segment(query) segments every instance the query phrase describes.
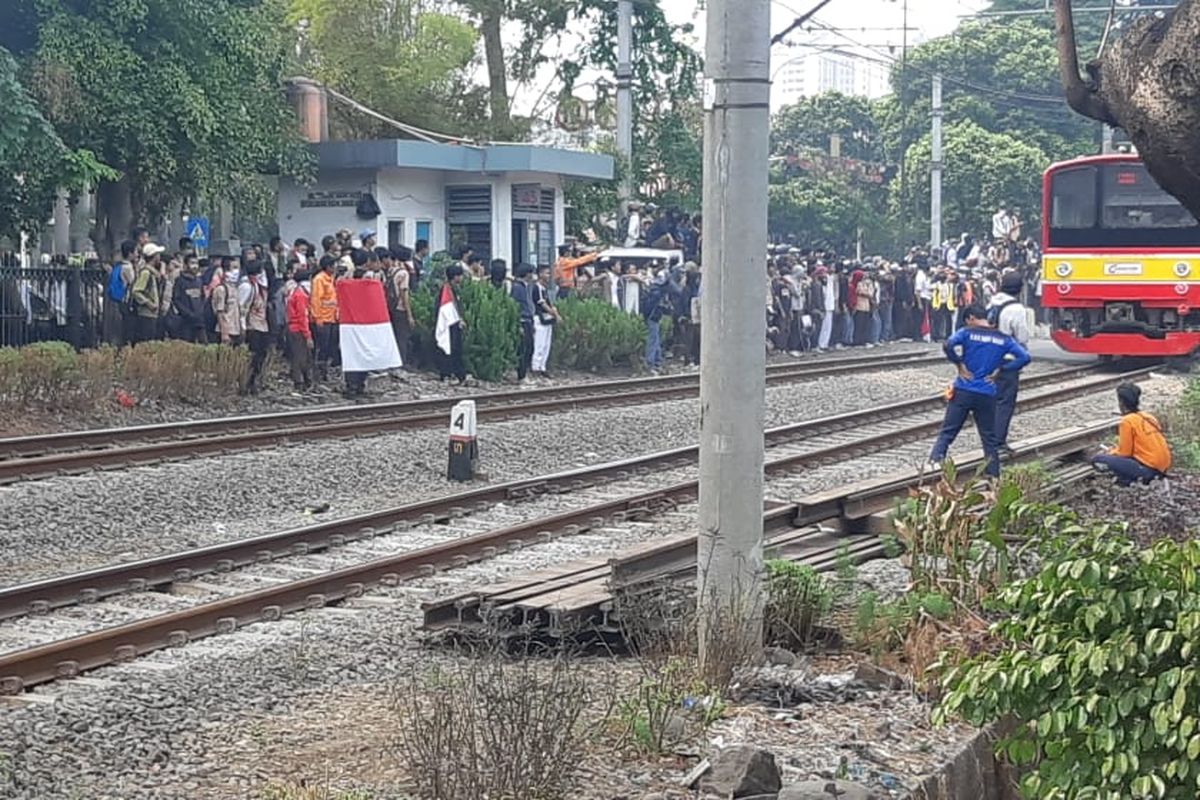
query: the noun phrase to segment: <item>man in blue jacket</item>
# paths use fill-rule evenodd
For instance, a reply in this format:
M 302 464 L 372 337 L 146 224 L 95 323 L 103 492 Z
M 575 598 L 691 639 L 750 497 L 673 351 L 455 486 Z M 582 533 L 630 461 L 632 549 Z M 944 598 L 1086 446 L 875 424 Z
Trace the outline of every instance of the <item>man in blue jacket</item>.
M 978 305 L 971 305 L 964 310 L 965 327 L 956 332 L 943 346 L 948 358 L 957 367 L 959 373 L 953 387 L 953 395 L 949 402 L 941 432 L 930 455 L 931 463 L 939 466 L 969 416 L 973 416 L 987 459 L 987 474 L 994 477 L 999 476 L 999 462 L 995 423 L 997 389 L 995 379 L 1000 372 L 1018 372 L 1030 362 L 1032 356 L 1015 339 L 992 328 L 988 321 L 986 309 Z

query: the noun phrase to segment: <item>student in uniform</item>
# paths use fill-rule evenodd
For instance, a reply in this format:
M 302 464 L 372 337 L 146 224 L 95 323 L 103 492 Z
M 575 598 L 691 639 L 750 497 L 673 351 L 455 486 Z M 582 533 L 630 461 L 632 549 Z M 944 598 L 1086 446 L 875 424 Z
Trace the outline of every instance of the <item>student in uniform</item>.
M 947 357 L 958 370 L 941 432 L 930 454 L 930 464 L 940 469 L 950 447 L 969 416 L 973 415 L 987 460 L 987 475 L 999 477 L 998 447 L 995 436 L 996 378 L 1000 372 L 1021 370 L 1032 360 L 1027 350 L 1010 337 L 991 328 L 988 322 L 986 310 L 977 305 L 970 305 L 962 312 L 966 325 L 949 338 L 944 347 Z
M 1140 410 L 1141 389 L 1136 384 L 1126 383 L 1117 388 L 1119 410 L 1122 414 L 1117 445 L 1092 459 L 1092 464 L 1102 471 L 1110 472 L 1120 486 L 1129 486 L 1135 482 L 1147 484 L 1157 478 L 1164 477 L 1173 462 L 1169 445 L 1158 421 L 1154 416 Z

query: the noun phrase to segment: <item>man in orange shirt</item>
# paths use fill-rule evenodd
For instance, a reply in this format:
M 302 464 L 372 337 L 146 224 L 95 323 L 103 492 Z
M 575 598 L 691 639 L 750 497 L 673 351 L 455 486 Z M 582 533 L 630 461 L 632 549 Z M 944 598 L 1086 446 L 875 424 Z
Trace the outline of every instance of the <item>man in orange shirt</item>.
M 1111 472 L 1120 486 L 1128 486 L 1135 482 L 1148 483 L 1165 475 L 1172 463 L 1170 447 L 1156 418 L 1140 410 L 1141 389 L 1136 384 L 1126 383 L 1117 388 L 1119 406 L 1122 417 L 1119 427 L 1118 443 L 1116 447 L 1092 459 L 1092 463 L 1099 469 Z
M 568 244 L 559 247 L 559 257 L 555 265 L 555 278 L 560 296 L 567 296 L 576 283 L 576 274 L 578 270 L 595 262 L 599 257 L 599 252 L 594 252 L 581 256 L 577 256 L 574 246 Z
M 338 347 L 337 331 L 338 307 L 334 276 L 337 266 L 337 261 L 327 254 L 320 260 L 320 271 L 313 279 L 310 306 L 311 314 L 316 327 L 315 344 L 318 378 L 321 382 L 328 380 L 329 367 L 337 355 Z

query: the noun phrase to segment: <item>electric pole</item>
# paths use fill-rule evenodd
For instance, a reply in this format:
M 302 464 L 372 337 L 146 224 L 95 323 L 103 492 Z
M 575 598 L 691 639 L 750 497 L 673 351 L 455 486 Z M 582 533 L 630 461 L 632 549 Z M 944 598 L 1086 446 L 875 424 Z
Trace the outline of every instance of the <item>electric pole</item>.
M 712 664 L 716 646 L 726 650 L 730 637 L 738 637 L 739 652 L 749 653 L 762 647 L 763 571 L 763 474 L 764 456 L 765 318 L 769 110 L 770 0 L 708 0 L 704 100 L 705 113 L 703 203 L 704 264 L 701 387 L 699 526 L 697 585 L 699 649 L 702 664 Z
M 617 147 L 622 163 L 621 179 L 618 188 L 618 229 L 622 220 L 627 218 L 632 191 L 632 140 L 633 118 L 632 89 L 632 23 L 633 5 L 632 0 L 619 0 L 617 5 L 618 21 L 618 55 L 616 72 L 617 84 Z M 625 231 L 617 230 L 617 241 L 623 243 Z
M 942 240 L 942 218 L 943 134 L 942 79 L 940 75 L 934 75 L 932 79 L 932 118 L 931 151 L 931 244 L 933 248 L 941 247 Z
M 908 179 L 907 158 L 907 127 L 908 116 L 903 112 L 905 99 L 904 94 L 907 87 L 908 8 L 908 0 L 902 0 L 902 43 L 901 54 L 900 99 L 902 111 L 900 137 L 900 159 L 899 168 L 900 190 L 900 200 L 899 207 L 901 219 L 900 224 L 906 228 L 905 214 L 909 211 L 906 207 L 906 196 Z

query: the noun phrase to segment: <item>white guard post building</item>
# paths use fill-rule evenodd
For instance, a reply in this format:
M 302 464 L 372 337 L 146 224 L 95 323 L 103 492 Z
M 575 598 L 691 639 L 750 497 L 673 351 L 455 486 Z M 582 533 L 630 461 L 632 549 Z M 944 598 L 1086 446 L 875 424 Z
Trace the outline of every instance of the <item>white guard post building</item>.
M 610 156 L 529 145 L 495 144 L 447 144 L 408 140 L 328 141 L 311 144 L 318 161 L 317 182 L 308 186 L 281 180 L 278 210 L 279 233 L 288 244 L 301 236 L 318 246 L 321 236 L 347 228 L 356 235 L 365 230 L 375 230 L 378 246 L 415 245 L 416 240 L 428 240 L 432 253 L 467 245 L 486 260 L 503 257 L 511 268 L 520 263 L 553 264 L 565 233 L 563 188 L 570 180 L 612 180 L 615 162 Z M 362 214 L 376 209 L 377 217 Z

